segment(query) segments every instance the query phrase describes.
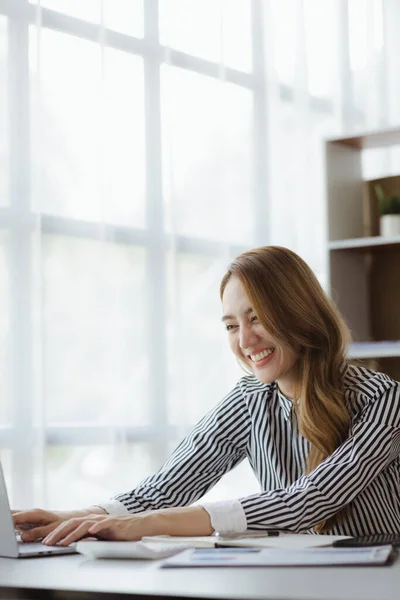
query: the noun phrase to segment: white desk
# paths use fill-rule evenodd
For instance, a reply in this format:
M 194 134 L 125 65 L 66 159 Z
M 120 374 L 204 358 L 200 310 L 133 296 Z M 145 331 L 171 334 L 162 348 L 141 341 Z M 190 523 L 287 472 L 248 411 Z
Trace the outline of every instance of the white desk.
M 388 567 L 301 568 L 270 568 L 158 569 L 156 561 L 144 561 L 90 560 L 80 555 L 41 558 L 15 559 L 0 558 L 0 596 L 1 600 L 19 598 L 29 599 L 86 600 L 122 600 L 127 597 L 144 600 L 152 598 L 191 598 L 227 600 L 398 600 L 400 596 L 400 560 Z

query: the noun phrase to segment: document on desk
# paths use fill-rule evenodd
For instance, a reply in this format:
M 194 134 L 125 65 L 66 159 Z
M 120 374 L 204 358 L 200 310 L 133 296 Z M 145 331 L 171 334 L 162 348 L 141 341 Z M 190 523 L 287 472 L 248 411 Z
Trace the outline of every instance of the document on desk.
M 228 548 L 206 549 L 189 549 L 169 558 L 161 563 L 161 568 L 210 567 L 271 567 L 288 566 L 292 567 L 313 566 L 346 566 L 350 565 L 379 566 L 387 564 L 395 553 L 393 546 L 384 546 L 357 548 L 311 548 L 299 550 L 292 550 L 257 548 Z
M 329 535 L 297 534 L 285 533 L 278 536 L 266 537 L 260 537 L 226 538 L 220 536 L 217 543 L 216 547 L 227 547 L 274 548 L 292 550 L 332 546 L 333 542 L 341 539 L 345 539 L 351 536 Z
M 164 545 L 167 544 L 172 544 L 185 545 L 192 548 L 215 548 L 218 541 L 218 537 L 214 535 L 208 536 L 189 536 L 191 537 L 179 536 L 160 535 L 156 536 L 144 536 L 141 541 L 145 543 L 160 544 Z
M 350 537 L 351 536 L 328 535 L 297 534 L 293 533 L 281 533 L 278 535 L 256 535 L 256 532 L 249 532 L 242 535 L 224 537 L 220 535 L 192 537 L 168 536 L 151 536 L 142 538 L 142 542 L 148 543 L 177 544 L 182 544 L 194 548 L 236 547 L 251 547 L 293 549 L 297 549 L 310 548 L 324 546 L 331 546 L 334 541 Z

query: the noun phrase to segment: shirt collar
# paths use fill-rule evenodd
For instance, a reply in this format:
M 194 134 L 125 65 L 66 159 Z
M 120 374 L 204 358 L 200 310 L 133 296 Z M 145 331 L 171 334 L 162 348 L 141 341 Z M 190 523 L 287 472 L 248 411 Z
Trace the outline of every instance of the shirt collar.
M 285 420 L 289 420 L 293 406 L 293 402 L 282 394 L 276 382 L 275 383 L 277 396 L 282 410 Z

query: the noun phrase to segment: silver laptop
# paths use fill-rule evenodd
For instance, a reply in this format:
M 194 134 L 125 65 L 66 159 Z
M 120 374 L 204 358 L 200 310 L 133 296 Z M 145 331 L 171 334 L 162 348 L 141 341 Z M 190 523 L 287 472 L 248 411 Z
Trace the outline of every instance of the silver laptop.
M 4 478 L 2 469 L 0 463 L 0 556 L 14 558 L 29 557 L 62 554 L 70 554 L 76 552 L 75 547 L 71 546 L 66 547 L 56 546 L 47 546 L 39 542 L 24 542 L 18 541 L 11 514 Z

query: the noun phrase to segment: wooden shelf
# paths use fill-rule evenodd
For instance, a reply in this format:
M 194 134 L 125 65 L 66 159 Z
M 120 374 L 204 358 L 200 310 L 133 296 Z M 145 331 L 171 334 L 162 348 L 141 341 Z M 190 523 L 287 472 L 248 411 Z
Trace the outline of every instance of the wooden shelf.
M 354 342 L 349 345 L 348 355 L 352 358 L 372 358 L 395 357 L 400 357 L 400 340 L 396 341 L 363 342 Z
M 368 180 L 363 175 L 363 153 L 366 148 L 382 148 L 400 145 L 400 128 L 363 133 L 340 139 L 329 140 L 326 144 L 326 195 L 328 223 L 328 277 L 330 294 L 349 327 L 355 343 L 349 347 L 349 357 L 359 360 L 366 365 L 386 373 L 400 381 L 400 236 L 386 237 L 380 236 L 378 209 L 373 187 L 379 182 L 389 193 L 397 193 L 400 186 L 400 174 L 382 173 L 381 178 Z M 392 341 L 361 342 L 362 340 L 398 340 Z
M 366 133 L 360 133 L 360 134 L 345 138 L 335 139 L 329 140 L 328 143 L 339 144 L 352 148 L 359 149 L 375 148 L 386 147 L 396 145 L 400 145 L 400 128 L 392 128 L 394 129 L 389 129 Z
M 375 236 L 371 236 L 369 237 L 365 237 L 337 240 L 328 242 L 328 246 L 329 250 L 367 250 L 375 248 L 377 249 L 396 248 L 396 247 L 400 248 L 400 236 L 391 237 Z

